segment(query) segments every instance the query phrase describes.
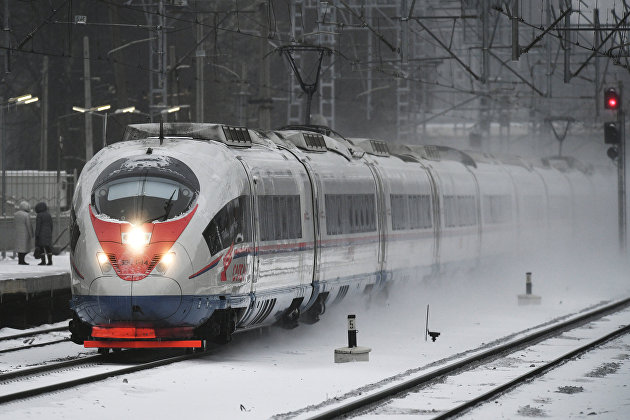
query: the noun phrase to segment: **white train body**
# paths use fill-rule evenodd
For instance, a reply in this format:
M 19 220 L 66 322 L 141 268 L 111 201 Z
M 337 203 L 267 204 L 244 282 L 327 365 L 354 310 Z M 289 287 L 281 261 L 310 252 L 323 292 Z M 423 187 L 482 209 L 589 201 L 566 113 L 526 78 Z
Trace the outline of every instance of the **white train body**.
M 84 167 L 73 198 L 71 235 L 72 307 L 75 315 L 71 325 L 73 341 L 92 347 L 197 347 L 205 340 L 228 341 L 233 331 L 279 323 L 288 327 L 317 320 L 327 304 L 339 302 L 350 294 L 375 293 L 395 279 L 423 275 L 451 263 L 472 262 L 504 253 L 542 238 L 572 239 L 571 227 L 593 217 L 598 203 L 587 198 L 608 193 L 607 179 L 576 169 L 532 164 L 518 159 L 509 162 L 482 155 L 474 156 L 443 147 L 395 146 L 391 152 L 384 143 L 371 140 L 345 140 L 303 130 L 261 132 L 213 124 L 165 124 L 161 142 L 157 123 L 130 126 L 125 140 L 103 149 Z

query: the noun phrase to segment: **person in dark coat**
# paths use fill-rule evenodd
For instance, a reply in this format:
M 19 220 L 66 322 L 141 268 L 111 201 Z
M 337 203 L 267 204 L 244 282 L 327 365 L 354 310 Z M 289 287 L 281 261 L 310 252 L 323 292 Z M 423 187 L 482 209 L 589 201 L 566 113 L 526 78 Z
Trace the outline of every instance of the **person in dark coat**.
M 35 246 L 40 248 L 42 252 L 41 257 L 41 263 L 38 265 L 46 265 L 46 256 L 48 259 L 47 265 L 52 265 L 52 237 L 53 223 L 52 218 L 48 210 L 46 203 L 41 202 L 35 205 L 35 210 L 37 214 L 36 219 L 35 242 Z
M 19 205 L 19 210 L 14 214 L 15 236 L 15 250 L 18 254 L 18 265 L 29 265 L 25 261 L 25 257 L 31 249 L 31 241 L 33 237 L 33 230 L 29 215 L 30 209 L 29 202 L 23 201 Z

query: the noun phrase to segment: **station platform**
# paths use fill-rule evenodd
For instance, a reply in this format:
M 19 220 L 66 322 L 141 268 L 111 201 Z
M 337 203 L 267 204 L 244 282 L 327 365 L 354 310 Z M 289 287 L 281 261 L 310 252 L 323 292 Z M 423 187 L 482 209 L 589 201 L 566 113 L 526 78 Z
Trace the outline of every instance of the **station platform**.
M 71 283 L 70 276 L 69 254 L 65 253 L 58 256 L 53 256 L 53 266 L 38 266 L 39 261 L 33 258 L 32 253 L 27 255 L 26 262 L 30 265 L 18 265 L 17 258 L 13 259 L 12 253 L 8 253 L 5 259 L 0 258 L 0 327 L 24 328 L 46 323 L 57 322 L 70 317 L 69 302 L 71 295 L 70 287 Z

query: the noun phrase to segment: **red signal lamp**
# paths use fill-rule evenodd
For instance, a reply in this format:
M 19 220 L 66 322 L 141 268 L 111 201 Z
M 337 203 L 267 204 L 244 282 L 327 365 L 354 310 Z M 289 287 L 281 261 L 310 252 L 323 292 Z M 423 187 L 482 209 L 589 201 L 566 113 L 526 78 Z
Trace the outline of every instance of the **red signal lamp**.
M 613 88 L 607 88 L 604 93 L 604 105 L 605 109 L 616 110 L 620 109 L 621 102 L 620 97 L 617 91 Z

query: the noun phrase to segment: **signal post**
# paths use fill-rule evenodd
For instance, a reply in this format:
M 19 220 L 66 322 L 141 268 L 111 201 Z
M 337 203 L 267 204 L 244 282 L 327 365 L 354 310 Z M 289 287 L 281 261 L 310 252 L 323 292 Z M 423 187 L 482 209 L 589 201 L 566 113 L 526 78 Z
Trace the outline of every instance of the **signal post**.
M 626 189 L 625 162 L 626 158 L 625 135 L 625 115 L 622 104 L 623 83 L 619 82 L 619 92 L 614 88 L 608 88 L 604 93 L 604 108 L 616 111 L 617 118 L 615 122 L 608 122 L 604 123 L 605 144 L 614 145 L 608 151 L 608 155 L 612 160 L 617 159 L 618 175 L 618 213 L 619 245 L 621 253 L 625 253 L 627 242 L 626 201 Z
M 623 89 L 621 82 L 620 83 L 620 96 L 619 109 L 617 115 L 618 124 L 620 129 L 619 144 L 618 178 L 618 189 L 619 223 L 619 242 L 621 251 L 625 253 L 627 244 L 627 236 L 626 205 L 626 178 L 625 173 L 626 169 L 625 125 L 625 113 L 622 106 L 621 97 Z

